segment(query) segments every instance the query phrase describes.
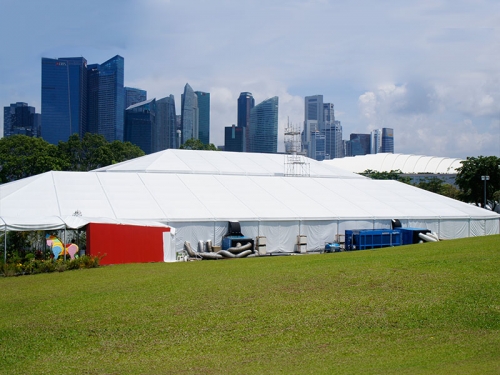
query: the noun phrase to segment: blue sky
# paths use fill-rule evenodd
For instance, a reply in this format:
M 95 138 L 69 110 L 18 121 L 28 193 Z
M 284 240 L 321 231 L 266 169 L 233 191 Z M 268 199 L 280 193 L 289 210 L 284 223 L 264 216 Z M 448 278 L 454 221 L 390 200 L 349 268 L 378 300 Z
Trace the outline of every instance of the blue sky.
M 41 111 L 41 57 L 83 56 L 91 63 L 101 63 L 118 54 L 125 58 L 125 85 L 148 90 L 148 98 L 174 95 L 179 111 L 181 94 L 187 81 L 195 90 L 211 92 L 211 142 L 217 145 L 223 144 L 223 128 L 236 122 L 236 100 L 241 91 L 251 91 L 258 103 L 272 96 L 279 96 L 280 130 L 289 121 L 295 126 L 302 126 L 305 96 L 323 94 L 325 102 L 334 102 L 336 119 L 341 121 L 345 140 L 352 133 L 364 133 L 376 128 L 393 127 L 395 132 L 395 152 L 400 153 L 453 157 L 500 155 L 500 3 L 496 0 L 369 1 L 289 0 L 208 1 L 202 0 L 88 0 L 84 2 L 67 0 L 2 0 L 0 20 L 0 103 L 2 107 L 18 101 L 27 102 Z

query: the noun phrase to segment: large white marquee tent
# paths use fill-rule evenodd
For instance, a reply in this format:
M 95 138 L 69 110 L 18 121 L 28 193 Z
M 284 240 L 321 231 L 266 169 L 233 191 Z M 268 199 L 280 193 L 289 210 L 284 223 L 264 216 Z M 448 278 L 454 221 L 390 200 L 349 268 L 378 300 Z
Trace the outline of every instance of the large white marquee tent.
M 219 246 L 227 230 L 228 221 L 239 221 L 244 235 L 248 237 L 267 236 L 267 252 L 294 252 L 297 235 L 307 236 L 307 250 L 316 250 L 333 241 L 347 229 L 368 229 L 389 228 L 393 219 L 399 219 L 403 226 L 428 228 L 446 239 L 495 234 L 500 233 L 500 215 L 486 210 L 394 181 L 371 180 L 359 175 L 309 159 L 310 176 L 294 177 L 285 176 L 285 155 L 182 150 L 167 150 L 90 172 L 49 172 L 0 186 L 0 224 L 7 230 L 53 229 L 62 227 L 77 228 L 89 222 L 133 222 L 151 225 L 162 223 L 176 228 L 176 249 L 180 250 L 187 239 L 192 243 L 209 240 Z

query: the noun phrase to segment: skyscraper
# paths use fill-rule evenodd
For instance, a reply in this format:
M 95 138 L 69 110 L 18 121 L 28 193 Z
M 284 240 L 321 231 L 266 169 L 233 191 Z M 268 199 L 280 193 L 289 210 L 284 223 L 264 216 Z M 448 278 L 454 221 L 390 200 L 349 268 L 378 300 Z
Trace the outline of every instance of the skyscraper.
M 198 139 L 204 144 L 210 144 L 210 93 L 198 91 L 194 91 L 197 97 L 198 109 L 199 116 L 198 117 L 199 126 L 198 127 Z
M 370 138 L 371 138 L 370 134 L 351 133 L 349 143 L 350 152 L 347 156 L 365 155 L 370 154 L 371 150 L 370 149 Z
M 316 140 L 316 136 L 314 140 L 310 136 L 318 131 L 324 131 L 324 123 L 323 118 L 324 114 L 323 101 L 323 95 L 305 96 L 304 119 L 304 126 L 302 134 L 302 142 L 303 150 L 307 156 L 316 159 L 315 153 L 312 149 L 316 150 L 316 146 L 310 143 Z
M 380 129 L 376 129 L 371 131 L 371 142 L 370 144 L 371 154 L 376 154 L 381 152 L 382 142 L 382 138 L 381 131 Z
M 231 127 L 225 127 L 224 147 L 224 151 L 242 152 L 243 133 L 245 128 L 241 127 L 237 127 L 234 123 Z
M 181 97 L 181 139 L 182 145 L 188 140 L 193 138 L 198 140 L 199 128 L 199 115 L 197 95 L 194 92 L 190 85 L 187 82 L 184 89 L 184 92 Z
M 41 66 L 42 74 L 42 97 L 41 136 L 50 143 L 56 144 L 60 141 L 67 141 L 70 135 L 77 132 L 81 137 L 84 133 L 87 122 L 87 62 L 85 58 L 81 57 L 54 59 L 42 58 Z
M 250 114 L 252 109 L 255 105 L 255 101 L 251 92 L 241 92 L 237 101 L 237 127 L 243 129 L 240 149 L 236 151 L 247 152 L 249 135 L 250 125 Z
M 125 103 L 125 109 L 126 109 L 132 105 L 135 104 L 142 102 L 147 100 L 147 91 L 141 89 L 128 87 L 124 87 Z
M 156 101 L 156 121 L 157 125 L 154 134 L 153 146 L 154 152 L 172 148 L 177 148 L 177 134 L 175 101 L 174 96 L 170 94 L 170 96 L 160 99 Z
M 125 141 L 128 141 L 138 146 L 147 154 L 156 152 L 171 148 L 176 148 L 176 119 L 174 95 L 169 96 L 158 100 L 154 99 L 148 100 L 129 106 L 125 112 Z
M 42 115 L 41 136 L 50 143 L 56 144 L 60 141 L 67 141 L 71 134 L 76 133 L 82 136 L 87 132 L 102 134 L 108 141 L 123 140 L 125 100 L 124 85 L 124 58 L 118 55 L 101 64 L 95 64 L 87 65 L 87 61 L 83 57 L 63 58 L 56 59 L 42 58 Z
M 98 67 L 99 77 L 98 81 L 99 87 L 98 114 L 99 124 L 98 122 L 97 132 L 102 135 L 110 142 L 115 140 L 124 141 L 124 113 L 125 107 L 124 74 L 124 60 L 122 56 L 117 55 L 102 64 Z
M 156 100 L 154 99 L 149 100 L 138 103 L 131 106 L 126 110 L 125 117 L 126 120 L 125 125 L 125 135 L 124 140 L 130 142 L 139 147 L 147 154 L 154 152 L 153 141 L 153 135 L 156 129 Z
M 276 96 L 266 100 L 252 108 L 250 115 L 250 124 L 248 146 L 247 152 L 266 153 L 277 153 L 278 125 L 278 97 Z
M 394 132 L 392 128 L 382 128 L 382 133 L 381 152 L 384 153 L 394 153 Z
M 17 102 L 4 107 L 4 128 L 3 134 L 5 138 L 11 135 L 20 134 L 28 136 L 37 137 L 40 129 L 41 115 L 35 112 L 35 108 L 23 102 Z

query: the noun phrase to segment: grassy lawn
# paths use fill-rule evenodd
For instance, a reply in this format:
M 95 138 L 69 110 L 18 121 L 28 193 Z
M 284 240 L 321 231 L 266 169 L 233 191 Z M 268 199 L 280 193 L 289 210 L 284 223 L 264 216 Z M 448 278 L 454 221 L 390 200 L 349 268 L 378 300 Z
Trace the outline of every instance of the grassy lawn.
M 58 273 L 6 278 L 0 278 L 0 374 L 277 374 L 500 374 L 500 235 L 400 247 L 328 254 L 165 264 L 161 263 L 121 265 Z

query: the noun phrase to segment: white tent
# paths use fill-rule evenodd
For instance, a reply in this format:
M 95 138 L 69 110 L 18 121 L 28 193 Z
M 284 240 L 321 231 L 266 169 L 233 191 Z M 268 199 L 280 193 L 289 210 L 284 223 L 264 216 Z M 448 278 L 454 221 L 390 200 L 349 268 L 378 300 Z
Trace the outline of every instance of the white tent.
M 443 238 L 456 238 L 500 233 L 500 215 L 495 213 L 394 181 L 372 180 L 310 159 L 310 177 L 288 177 L 284 175 L 285 155 L 176 150 L 167 150 L 92 172 L 49 172 L 0 186 L 0 215 L 7 228 L 47 228 L 51 225 L 66 225 L 75 211 L 82 215 L 82 221 L 97 218 L 120 221 L 159 222 L 176 228 L 176 249 L 180 250 L 185 240 L 196 243 L 200 240 L 211 240 L 214 245 L 219 245 L 227 231 L 227 221 L 239 221 L 244 235 L 250 237 L 267 236 L 267 252 L 292 252 L 298 235 L 307 235 L 307 249 L 312 250 L 323 248 L 326 242 L 332 242 L 347 229 L 389 228 L 391 219 L 399 219 L 404 226 L 429 228 Z

